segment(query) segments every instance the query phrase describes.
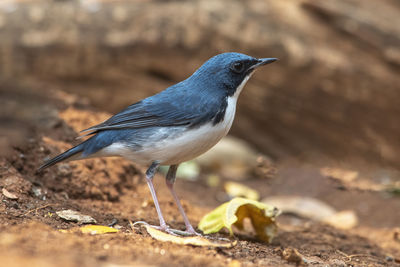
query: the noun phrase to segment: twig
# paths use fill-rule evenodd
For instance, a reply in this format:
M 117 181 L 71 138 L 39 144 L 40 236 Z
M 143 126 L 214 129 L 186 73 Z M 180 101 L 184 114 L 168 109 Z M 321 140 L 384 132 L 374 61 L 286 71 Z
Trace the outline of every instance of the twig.
M 134 231 L 135 233 L 135 227 L 134 229 L 135 225 L 133 222 L 132 224 L 132 221 L 128 219 L 129 224 L 133 232 Z
M 346 261 L 350 261 L 353 259 L 351 258 L 358 257 L 369 257 L 369 255 L 363 254 L 357 254 L 349 255 L 339 250 L 336 250 L 337 252 L 346 258 Z
M 24 216 L 28 215 L 29 214 L 34 211 L 36 212 L 41 209 L 45 208 L 52 205 L 53 204 L 48 204 L 44 205 L 40 207 L 30 210 L 23 215 Z

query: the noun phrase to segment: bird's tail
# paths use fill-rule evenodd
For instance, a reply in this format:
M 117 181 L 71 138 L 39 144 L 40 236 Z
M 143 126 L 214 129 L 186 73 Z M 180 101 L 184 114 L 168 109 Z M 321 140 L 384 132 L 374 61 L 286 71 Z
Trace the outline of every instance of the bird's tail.
M 60 154 L 44 163 L 43 165 L 38 168 L 38 171 L 40 171 L 64 160 L 68 159 L 72 160 L 74 156 L 77 156 L 84 150 L 85 142 L 84 142 Z

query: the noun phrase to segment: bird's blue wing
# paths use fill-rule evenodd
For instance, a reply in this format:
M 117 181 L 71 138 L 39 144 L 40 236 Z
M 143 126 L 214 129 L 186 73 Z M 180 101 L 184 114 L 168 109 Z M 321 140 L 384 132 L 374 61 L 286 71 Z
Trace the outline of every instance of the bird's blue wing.
M 131 105 L 102 123 L 94 126 L 82 131 L 87 132 L 86 136 L 104 130 L 130 128 L 130 129 L 159 126 L 163 127 L 176 126 L 195 126 L 211 120 L 219 114 L 221 101 L 216 97 L 210 99 L 208 95 L 200 91 L 195 94 L 187 94 L 185 85 L 177 84 L 160 93 L 150 97 Z M 201 99 L 208 97 L 206 102 Z

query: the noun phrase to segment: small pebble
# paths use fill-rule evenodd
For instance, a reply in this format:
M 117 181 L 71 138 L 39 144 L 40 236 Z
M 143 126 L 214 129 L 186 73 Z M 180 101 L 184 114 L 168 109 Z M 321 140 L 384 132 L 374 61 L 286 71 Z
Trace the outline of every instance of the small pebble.
M 33 186 L 32 189 L 33 194 L 37 197 L 40 197 L 42 194 L 42 189 L 39 187 Z
M 390 256 L 386 256 L 385 260 L 388 261 L 394 261 L 394 258 Z

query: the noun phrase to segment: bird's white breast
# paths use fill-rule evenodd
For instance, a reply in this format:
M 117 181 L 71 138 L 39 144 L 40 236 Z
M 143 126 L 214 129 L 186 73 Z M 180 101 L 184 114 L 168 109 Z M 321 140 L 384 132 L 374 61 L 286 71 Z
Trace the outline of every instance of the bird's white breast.
M 191 129 L 184 129 L 175 131 L 170 128 L 161 128 L 152 136 L 148 138 L 159 140 L 158 136 L 164 136 L 170 132 L 173 133 L 167 137 L 156 142 L 150 142 L 146 144 L 139 151 L 128 151 L 124 150 L 123 156 L 136 162 L 144 164 L 148 164 L 156 160 L 160 162 L 163 165 L 170 165 L 179 163 L 190 160 L 204 153 L 212 147 L 223 137 L 228 133 L 233 122 L 236 108 L 236 100 L 231 97 L 227 99 L 228 103 L 224 118 L 220 123 L 214 125 L 210 122 L 199 127 Z M 121 145 L 114 144 L 108 147 L 108 150 L 116 148 L 121 152 Z
M 115 143 L 103 149 L 101 154 L 108 155 L 118 155 L 129 159 L 135 162 L 143 164 L 149 164 L 154 161 L 158 161 L 163 165 L 167 165 L 178 164 L 185 161 L 190 160 L 202 154 L 207 151 L 212 147 L 223 137 L 228 133 L 232 125 L 235 115 L 237 99 L 244 86 L 251 75 L 248 75 L 243 81 L 237 89 L 234 95 L 227 98 L 227 105 L 224 117 L 222 121 L 215 125 L 211 122 L 195 128 L 190 129 L 182 129 L 178 127 L 174 129 L 169 127 L 161 128 L 151 136 L 149 136 L 149 142 L 145 143 L 141 149 L 137 150 L 133 150 L 121 143 Z M 151 142 L 150 140 L 159 140 L 156 142 Z M 161 137 L 168 136 L 165 138 Z

